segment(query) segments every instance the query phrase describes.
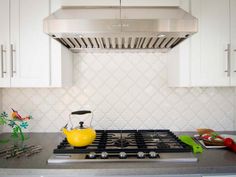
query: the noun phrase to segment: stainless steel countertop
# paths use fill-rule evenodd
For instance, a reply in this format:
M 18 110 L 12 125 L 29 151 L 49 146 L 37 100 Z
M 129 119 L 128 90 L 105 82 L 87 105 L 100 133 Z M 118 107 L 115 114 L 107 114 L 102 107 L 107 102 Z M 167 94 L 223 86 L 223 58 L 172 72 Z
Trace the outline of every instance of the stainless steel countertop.
M 30 139 L 25 142 L 31 144 L 41 144 L 44 150 L 40 153 L 28 158 L 25 157 L 17 159 L 0 159 L 0 177 L 8 174 L 12 175 L 19 174 L 27 174 L 42 175 L 53 174 L 86 175 L 106 176 L 127 175 L 150 175 L 173 174 L 208 174 L 213 173 L 217 174 L 221 173 L 236 174 L 236 153 L 231 152 L 223 149 L 205 150 L 202 154 L 198 154 L 199 161 L 196 163 L 187 163 L 153 162 L 138 162 L 132 163 L 128 162 L 116 163 L 96 163 L 59 164 L 57 165 L 47 164 L 47 160 L 51 155 L 53 150 L 59 143 L 64 137 L 59 133 L 30 133 Z M 177 135 L 188 134 L 193 134 L 193 132 L 176 132 Z M 2 134 L 0 136 L 1 140 L 3 137 L 10 136 L 9 134 Z M 6 146 L 10 145 L 0 144 L 0 149 Z M 222 132 L 227 133 L 236 134 L 236 132 Z

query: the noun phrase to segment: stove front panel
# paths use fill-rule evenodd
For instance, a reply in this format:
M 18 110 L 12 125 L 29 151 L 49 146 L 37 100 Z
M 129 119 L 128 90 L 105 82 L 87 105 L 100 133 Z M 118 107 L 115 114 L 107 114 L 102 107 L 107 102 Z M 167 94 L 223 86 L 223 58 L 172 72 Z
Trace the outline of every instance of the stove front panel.
M 144 158 L 136 158 L 138 157 L 134 154 L 132 155 L 128 155 L 128 157 L 124 159 L 117 158 L 118 154 L 111 155 L 109 158 L 105 159 L 98 158 L 94 159 L 92 159 L 86 158 L 87 154 L 53 154 L 48 161 L 49 164 L 54 163 L 69 163 L 88 162 L 196 162 L 199 160 L 190 152 L 185 152 L 183 153 L 160 153 L 158 156 L 158 158 L 150 158 L 147 156 Z

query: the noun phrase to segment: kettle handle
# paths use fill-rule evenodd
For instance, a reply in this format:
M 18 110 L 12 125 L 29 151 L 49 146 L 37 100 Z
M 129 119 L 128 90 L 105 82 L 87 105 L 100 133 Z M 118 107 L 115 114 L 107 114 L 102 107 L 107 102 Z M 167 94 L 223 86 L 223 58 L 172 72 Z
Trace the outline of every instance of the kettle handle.
M 72 129 L 74 127 L 71 119 L 71 115 L 81 115 L 88 114 L 92 114 L 90 122 L 90 126 L 91 126 L 93 117 L 93 112 L 89 110 L 81 110 L 72 112 L 71 113 L 69 116 L 69 120 L 72 126 Z
M 80 111 L 75 111 L 70 114 L 75 115 L 76 114 L 77 115 L 81 115 L 93 113 L 91 111 L 87 110 L 78 110 Z

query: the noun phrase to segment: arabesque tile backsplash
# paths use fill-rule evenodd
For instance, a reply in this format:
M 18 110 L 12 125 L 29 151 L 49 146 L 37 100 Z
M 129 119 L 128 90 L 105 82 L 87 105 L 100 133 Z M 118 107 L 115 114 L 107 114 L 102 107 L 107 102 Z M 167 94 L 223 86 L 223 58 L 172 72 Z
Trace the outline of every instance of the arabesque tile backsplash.
M 74 85 L 69 88 L 23 89 L 2 89 L 2 109 L 9 113 L 11 106 L 23 114 L 31 114 L 33 118 L 30 122 L 29 131 L 36 132 L 57 132 L 67 123 L 69 112 L 81 109 L 89 109 L 93 110 L 94 114 L 93 126 L 97 129 L 145 129 L 149 128 L 164 129 L 170 129 L 174 131 L 183 131 L 194 130 L 199 127 L 207 127 L 219 130 L 235 130 L 235 88 L 169 88 L 167 82 L 167 67 L 165 58 L 159 53 L 133 53 L 126 52 L 122 53 L 81 53 L 76 55 L 74 59 Z

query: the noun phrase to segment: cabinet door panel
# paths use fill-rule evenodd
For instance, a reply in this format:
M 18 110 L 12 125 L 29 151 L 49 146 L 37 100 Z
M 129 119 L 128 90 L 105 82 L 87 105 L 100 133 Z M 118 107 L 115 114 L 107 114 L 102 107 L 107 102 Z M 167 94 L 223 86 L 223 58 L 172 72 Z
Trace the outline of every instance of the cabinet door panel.
M 193 15 L 199 19 L 199 29 L 198 33 L 191 38 L 191 53 L 192 63 L 191 68 L 195 67 L 194 63 L 200 64 L 200 71 L 198 70 L 192 73 L 193 79 L 198 81 L 201 83 L 196 83 L 193 85 L 206 86 L 227 86 L 230 84 L 230 80 L 225 71 L 227 68 L 227 53 L 225 50 L 230 42 L 230 37 L 229 30 L 230 26 L 229 15 L 229 0 L 191 0 L 191 10 Z
M 132 0 L 121 0 L 121 5 L 124 6 L 178 6 L 180 5 L 180 1 L 178 0 L 134 0 L 136 1 Z
M 231 0 L 230 2 L 231 18 L 230 17 L 231 21 L 231 59 L 232 63 L 231 72 L 232 77 L 231 78 L 231 84 L 232 86 L 236 86 L 236 2 L 235 0 Z
M 120 0 L 85 0 L 87 1 L 83 0 L 61 0 L 61 5 L 64 6 L 119 6 L 120 4 Z
M 1 24 L 0 33 L 0 87 L 8 87 L 10 86 L 9 69 L 9 64 L 8 60 L 9 56 L 9 18 L 9 10 L 10 12 L 9 4 L 10 6 L 9 0 L 1 0 L 0 3 L 0 19 L 2 26 Z
M 11 87 L 42 87 L 49 86 L 50 78 L 49 37 L 43 33 L 43 19 L 49 15 L 49 0 L 42 0 L 38 1 L 32 0 L 11 0 L 11 44 L 13 45 L 15 52 L 13 52 L 13 57 L 12 61 L 14 74 L 11 80 Z

